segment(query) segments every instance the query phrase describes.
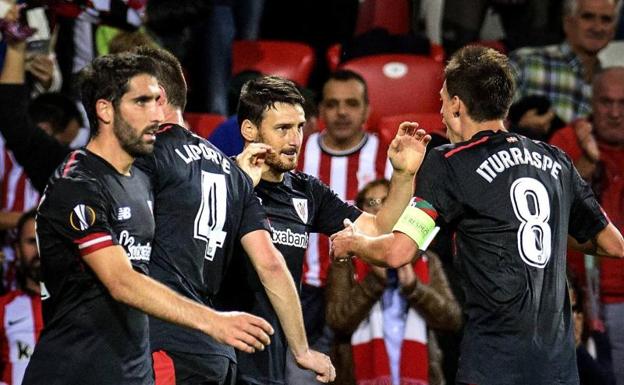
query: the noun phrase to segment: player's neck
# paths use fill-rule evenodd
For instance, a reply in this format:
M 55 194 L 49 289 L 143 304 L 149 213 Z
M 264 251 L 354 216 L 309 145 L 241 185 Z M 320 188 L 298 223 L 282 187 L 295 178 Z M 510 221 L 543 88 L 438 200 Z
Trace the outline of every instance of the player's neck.
M 86 147 L 88 150 L 104 159 L 116 169 L 121 175 L 130 175 L 130 169 L 135 158 L 122 149 L 120 144 L 116 137 L 110 133 L 108 135 L 104 132 L 100 132 L 98 135 L 90 140 Z
M 464 141 L 469 140 L 475 135 L 480 132 L 485 131 L 507 131 L 505 126 L 503 120 L 494 120 L 482 122 L 475 122 L 469 119 L 465 122 L 462 122 L 462 137 Z
M 184 119 L 182 110 L 179 108 L 168 107 L 163 109 L 164 113 L 164 119 L 163 124 L 168 124 L 166 123 L 175 124 L 187 128 L 186 123 Z
M 265 171 L 263 171 L 261 178 L 263 180 L 269 182 L 275 183 L 279 183 L 283 181 L 285 173 L 272 169 L 270 167 Z

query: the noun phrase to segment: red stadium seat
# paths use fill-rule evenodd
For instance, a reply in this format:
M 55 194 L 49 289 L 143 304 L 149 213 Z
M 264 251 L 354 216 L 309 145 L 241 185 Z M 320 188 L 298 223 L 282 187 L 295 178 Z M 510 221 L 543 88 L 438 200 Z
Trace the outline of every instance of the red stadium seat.
M 326 59 L 330 72 L 334 72 L 338 67 L 340 63 L 341 52 L 342 50 L 342 45 L 339 43 L 337 43 L 332 45 L 327 49 L 326 54 Z
M 203 138 L 207 138 L 217 126 L 227 119 L 225 116 L 219 114 L 205 113 L 192 113 L 188 112 L 184 114 L 184 118 L 187 122 L 191 130 Z
M 375 28 L 383 28 L 392 34 L 407 34 L 409 31 L 409 19 L 410 15 L 409 0 L 360 0 L 355 31 L 355 35 L 361 34 Z
M 315 61 L 315 54 L 312 48 L 307 45 L 302 43 L 281 41 L 235 41 L 233 45 L 232 64 L 232 73 L 235 75 L 245 70 L 256 70 L 264 74 L 281 76 L 289 79 L 302 86 L 306 86 Z
M 435 133 L 440 135 L 446 137 L 446 128 L 442 122 L 442 118 L 439 112 L 435 113 L 412 113 L 389 116 L 385 116 L 380 119 L 377 127 L 377 131 L 379 135 L 385 143 L 389 143 L 396 133 L 400 123 L 407 121 L 411 121 L 419 123 L 419 127 L 424 129 L 428 133 Z
M 406 54 L 385 54 L 358 58 L 341 64 L 340 68 L 348 69 L 358 73 L 367 81 L 371 111 L 368 124 L 374 131 L 377 126 L 379 119 L 384 116 L 423 112 L 438 113 L 441 105 L 439 93 L 443 83 L 443 68 L 444 64 L 429 57 Z

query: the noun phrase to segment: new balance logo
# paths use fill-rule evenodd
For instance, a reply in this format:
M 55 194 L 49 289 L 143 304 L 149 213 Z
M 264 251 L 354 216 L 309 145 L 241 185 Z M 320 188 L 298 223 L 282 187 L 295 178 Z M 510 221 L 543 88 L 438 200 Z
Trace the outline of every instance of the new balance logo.
M 127 220 L 131 218 L 131 208 L 129 207 L 120 207 L 118 210 L 118 220 Z

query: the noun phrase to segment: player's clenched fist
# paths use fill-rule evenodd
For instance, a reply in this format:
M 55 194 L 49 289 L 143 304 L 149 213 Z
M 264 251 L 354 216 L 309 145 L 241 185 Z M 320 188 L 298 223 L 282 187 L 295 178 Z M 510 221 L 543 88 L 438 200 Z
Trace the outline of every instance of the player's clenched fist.
M 299 356 L 294 356 L 297 363 L 301 368 L 314 371 L 317 375 L 316 377 L 317 381 L 324 383 L 334 382 L 336 374 L 335 369 L 329 357 L 329 356 L 314 350 L 309 349 L 303 354 Z
M 221 343 L 229 345 L 237 349 L 251 354 L 257 350 L 264 350 L 264 347 L 270 343 L 270 336 L 275 332 L 270 324 L 262 318 L 241 312 L 218 312 L 216 322 L 212 323 L 212 330 L 207 333 Z

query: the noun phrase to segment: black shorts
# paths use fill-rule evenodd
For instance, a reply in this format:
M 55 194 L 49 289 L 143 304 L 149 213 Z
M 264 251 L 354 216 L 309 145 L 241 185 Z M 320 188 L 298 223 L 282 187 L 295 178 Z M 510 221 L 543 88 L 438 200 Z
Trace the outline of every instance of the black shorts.
M 152 353 L 155 378 L 155 385 L 234 385 L 236 376 L 236 364 L 228 358 L 220 355 L 198 354 L 159 350 Z

